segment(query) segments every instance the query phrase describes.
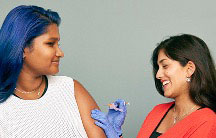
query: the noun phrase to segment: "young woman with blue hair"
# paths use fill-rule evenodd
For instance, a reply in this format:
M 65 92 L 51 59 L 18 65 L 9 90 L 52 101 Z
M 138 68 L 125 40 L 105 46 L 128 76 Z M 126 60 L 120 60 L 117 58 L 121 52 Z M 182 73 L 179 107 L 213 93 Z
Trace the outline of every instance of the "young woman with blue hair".
M 5 137 L 16 138 L 50 137 L 97 138 L 104 138 L 105 135 L 102 129 L 94 125 L 94 121 L 90 116 L 90 111 L 95 108 L 98 108 L 97 104 L 91 96 L 79 82 L 68 77 L 64 76 L 51 76 L 58 73 L 60 60 L 64 55 L 58 44 L 60 39 L 59 31 L 58 27 L 61 21 L 58 13 L 35 6 L 26 6 L 22 5 L 15 8 L 9 12 L 0 30 L 0 137 L 5 138 Z

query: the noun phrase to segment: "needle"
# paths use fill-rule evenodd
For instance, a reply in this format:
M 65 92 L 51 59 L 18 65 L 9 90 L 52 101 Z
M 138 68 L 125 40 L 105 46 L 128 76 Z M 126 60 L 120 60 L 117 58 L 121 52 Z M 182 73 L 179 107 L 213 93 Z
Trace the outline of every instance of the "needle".
M 109 104 L 105 105 L 106 107 L 108 105 L 109 107 L 109 109 L 113 109 L 117 111 L 123 112 L 123 109 L 117 108 L 115 104 L 113 103 Z M 130 103 L 129 102 L 125 102 L 125 105 L 130 105 Z

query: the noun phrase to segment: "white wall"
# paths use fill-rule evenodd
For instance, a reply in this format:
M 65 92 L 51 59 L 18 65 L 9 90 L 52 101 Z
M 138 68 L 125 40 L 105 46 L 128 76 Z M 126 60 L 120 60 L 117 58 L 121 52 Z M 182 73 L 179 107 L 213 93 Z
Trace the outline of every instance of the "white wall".
M 62 48 L 65 53 L 65 57 L 61 61 L 61 70 L 59 75 L 65 75 L 73 77 L 82 83 L 95 99 L 103 111 L 107 111 L 106 104 L 111 102 L 118 98 L 124 99 L 132 104 L 128 108 L 128 114 L 123 129 L 125 138 L 135 138 L 144 119 L 147 114 L 157 103 L 170 101 L 162 97 L 156 92 L 152 75 L 152 67 L 150 62 L 151 54 L 157 43 L 171 35 L 175 35 L 181 33 L 188 33 L 196 35 L 204 40 L 208 45 L 214 58 L 216 57 L 216 51 L 215 47 L 216 41 L 215 37 L 216 31 L 216 14 L 215 1 L 191 0 L 183 0 L 179 1 L 169 0 L 158 1 L 154 0 L 149 1 L 145 0 L 52 0 L 48 1 L 38 0 L 16 0 L 12 1 L 0 0 L 0 25 L 9 11 L 16 6 L 23 4 L 26 5 L 36 5 L 51 9 L 58 12 L 62 18 L 62 23 L 60 27 L 61 37 L 61 44 Z

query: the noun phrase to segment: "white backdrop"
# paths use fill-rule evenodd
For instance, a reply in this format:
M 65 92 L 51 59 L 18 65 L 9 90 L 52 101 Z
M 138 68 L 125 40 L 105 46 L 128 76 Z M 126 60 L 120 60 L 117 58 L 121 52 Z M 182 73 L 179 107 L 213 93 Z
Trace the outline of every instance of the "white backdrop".
M 149 1 L 145 0 L 60 0 L 16 0 L 12 1 L 0 0 L 0 25 L 9 11 L 16 6 L 21 5 L 36 5 L 51 9 L 58 12 L 62 19 L 62 23 L 60 27 L 61 39 L 61 46 L 66 56 L 61 60 L 60 75 L 64 75 L 69 76 L 80 81 L 95 99 L 103 111 L 107 112 L 107 106 L 103 106 L 119 98 L 124 99 L 131 104 L 128 108 L 128 112 L 123 129 L 125 138 L 135 138 L 148 112 L 157 104 L 169 101 L 158 94 L 155 88 L 152 73 L 152 67 L 150 62 L 151 54 L 157 43 L 171 35 L 175 35 L 181 33 L 189 33 L 197 36 L 203 39 L 208 45 L 214 58 L 216 57 L 216 51 L 215 47 L 216 41 L 215 37 L 216 31 L 216 14 L 215 1 L 191 0 L 183 0 L 179 1 L 169 0 L 158 1 L 154 0 Z

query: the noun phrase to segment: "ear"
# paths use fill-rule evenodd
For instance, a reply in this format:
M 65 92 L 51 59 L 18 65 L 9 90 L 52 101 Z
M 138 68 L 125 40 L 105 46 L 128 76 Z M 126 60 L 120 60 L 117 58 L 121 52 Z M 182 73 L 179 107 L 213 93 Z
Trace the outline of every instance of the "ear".
M 30 53 L 30 49 L 31 48 L 27 47 L 25 49 L 24 47 L 23 58 L 23 59 Z
M 187 68 L 187 77 L 191 77 L 195 71 L 196 67 L 194 63 L 191 61 L 189 61 L 186 66 Z
M 23 59 L 25 59 L 26 55 L 24 51 L 23 55 Z
M 30 47 L 25 47 L 23 53 L 23 59 L 25 59 L 31 51 Z

